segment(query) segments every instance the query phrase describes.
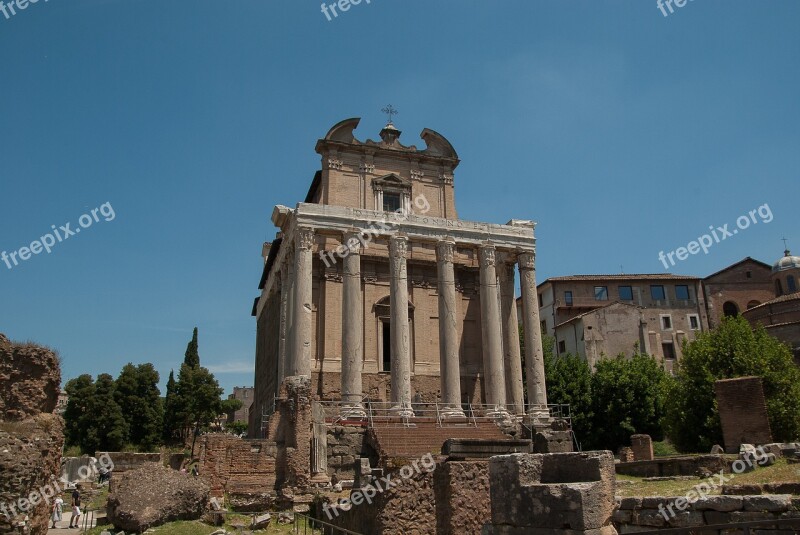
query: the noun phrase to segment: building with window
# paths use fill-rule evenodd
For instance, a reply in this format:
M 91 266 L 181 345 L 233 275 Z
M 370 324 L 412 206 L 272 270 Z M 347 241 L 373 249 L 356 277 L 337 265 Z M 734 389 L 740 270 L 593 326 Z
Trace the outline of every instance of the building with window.
M 666 274 L 621 274 L 617 275 L 578 275 L 549 278 L 537 287 L 540 309 L 541 331 L 555 337 L 555 354 L 572 353 L 581 355 L 593 365 L 604 356 L 615 356 L 621 353 L 630 355 L 635 348 L 664 360 L 668 367 L 681 356 L 681 345 L 684 339 L 693 340 L 696 333 L 709 328 L 701 280 L 697 277 Z
M 322 161 L 303 203 L 273 208 L 272 223 L 279 229 L 275 240 L 263 247 L 263 272 L 252 312 L 257 324 L 255 387 L 250 434 L 257 437 L 262 428 L 254 414 L 267 415 L 285 377 L 310 376 L 314 398 L 341 402 L 344 416 L 363 415 L 365 400 L 386 403 L 397 416 L 414 417 L 413 402 L 440 402 L 445 416 L 463 416 L 464 403 L 487 404 L 498 414 L 525 414 L 518 327 L 518 320 L 524 326 L 530 415 L 547 413 L 534 269 L 535 255 L 534 222 L 514 219 L 504 225 L 459 220 L 455 203 L 454 172 L 460 161 L 449 140 L 429 128 L 422 131 L 424 150 L 400 143 L 401 132 L 390 122 L 380 131 L 380 141 L 359 141 L 353 134 L 360 120 L 351 118 L 335 125 L 315 146 Z M 515 278 L 519 272 L 523 306 L 520 318 L 514 304 Z
M 791 255 L 790 251 L 786 249 L 782 257 L 772 266 L 769 279 L 769 284 L 773 290 L 771 298 L 760 304 L 753 306 L 742 312 L 743 317 L 754 326 L 759 324 L 764 326 L 769 334 L 788 344 L 792 347 L 796 362 L 800 365 L 800 257 Z
M 249 422 L 249 416 L 250 408 L 253 402 L 254 388 L 252 387 L 234 387 L 233 393 L 228 396 L 228 399 L 236 399 L 242 402 L 242 407 L 235 411 L 227 414 L 227 423 L 230 423 L 238 421 L 245 422 Z
M 726 316 L 736 316 L 775 297 L 774 288 L 771 278 L 771 265 L 749 257 L 727 267 L 703 279 L 703 284 L 710 327 L 714 328 L 720 324 L 722 318 Z

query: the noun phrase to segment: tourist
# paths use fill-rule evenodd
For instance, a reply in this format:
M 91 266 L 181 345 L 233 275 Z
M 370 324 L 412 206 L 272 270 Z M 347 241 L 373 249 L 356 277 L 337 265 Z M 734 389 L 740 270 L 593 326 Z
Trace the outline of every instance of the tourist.
M 54 501 L 52 513 L 51 517 L 52 523 L 52 528 L 57 528 L 56 523 L 62 521 L 62 507 L 64 502 L 60 495 Z
M 81 499 L 79 491 L 75 489 L 72 494 L 72 515 L 70 521 L 70 528 L 79 528 L 79 521 L 81 514 L 80 507 L 81 503 Z M 74 527 L 73 524 L 73 519 L 74 521 Z

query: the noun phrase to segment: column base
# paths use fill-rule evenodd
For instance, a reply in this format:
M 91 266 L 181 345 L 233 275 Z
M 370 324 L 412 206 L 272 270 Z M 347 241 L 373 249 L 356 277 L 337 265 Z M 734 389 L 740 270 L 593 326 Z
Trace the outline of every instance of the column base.
M 439 410 L 440 418 L 444 420 L 447 419 L 466 419 L 466 416 L 463 410 L 459 407 L 445 407 Z
M 404 418 L 404 419 L 413 418 L 415 415 L 411 405 L 401 403 L 389 409 L 390 416 Z
M 361 403 L 353 403 L 351 404 L 345 404 L 341 406 L 340 411 L 340 416 L 342 419 L 363 420 L 367 418 L 367 414 L 366 411 Z
M 532 406 L 529 410 L 526 419 L 534 428 L 550 427 L 552 420 L 549 409 L 545 406 Z
M 509 420 L 511 416 L 507 409 L 501 405 L 497 405 L 491 409 L 486 412 L 486 416 L 495 420 Z

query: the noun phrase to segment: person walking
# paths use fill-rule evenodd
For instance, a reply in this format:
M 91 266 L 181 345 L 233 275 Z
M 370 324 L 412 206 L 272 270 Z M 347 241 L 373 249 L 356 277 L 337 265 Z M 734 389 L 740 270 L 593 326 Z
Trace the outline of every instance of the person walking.
M 70 528 L 79 528 L 79 521 L 81 514 L 80 508 L 81 504 L 81 499 L 79 491 L 75 489 L 72 494 L 72 515 L 70 521 Z M 74 526 L 72 525 L 74 520 Z
M 54 501 L 52 513 L 51 518 L 52 524 L 52 528 L 57 528 L 56 523 L 62 521 L 62 508 L 64 501 L 59 495 Z

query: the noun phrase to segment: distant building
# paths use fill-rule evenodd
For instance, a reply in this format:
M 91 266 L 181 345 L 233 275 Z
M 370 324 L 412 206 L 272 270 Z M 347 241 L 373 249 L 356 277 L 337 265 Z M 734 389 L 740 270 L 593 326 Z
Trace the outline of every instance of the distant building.
M 66 409 L 67 404 L 69 400 L 69 397 L 65 389 L 61 389 L 58 396 L 56 408 L 54 413 L 63 415 Z
M 769 279 L 773 292 L 770 299 L 762 303 L 749 308 L 741 314 L 753 325 L 761 324 L 765 327 L 768 333 L 791 346 L 796 360 L 800 365 L 800 286 L 800 257 L 791 255 L 790 251 L 786 249 L 782 257 L 772 267 Z
M 693 340 L 697 332 L 708 330 L 708 321 L 701 281 L 698 277 L 667 274 L 622 274 L 618 275 L 578 275 L 549 278 L 537 287 L 540 307 L 541 331 L 556 338 L 555 354 L 573 353 L 583 356 L 592 366 L 604 355 L 610 357 L 623 353 L 632 354 L 635 347 L 664 361 L 668 369 L 681 357 L 681 345 L 684 339 Z
M 703 279 L 710 328 L 715 328 L 720 324 L 723 317 L 734 316 L 774 298 L 773 284 L 771 280 L 771 266 L 748 256 L 742 260 L 727 267 Z
M 234 387 L 233 393 L 228 396 L 228 399 L 239 399 L 242 403 L 242 407 L 236 411 L 228 413 L 227 418 L 227 423 L 232 423 L 236 421 L 249 422 L 249 413 L 254 397 L 254 387 Z

